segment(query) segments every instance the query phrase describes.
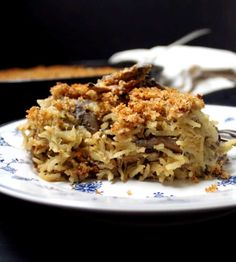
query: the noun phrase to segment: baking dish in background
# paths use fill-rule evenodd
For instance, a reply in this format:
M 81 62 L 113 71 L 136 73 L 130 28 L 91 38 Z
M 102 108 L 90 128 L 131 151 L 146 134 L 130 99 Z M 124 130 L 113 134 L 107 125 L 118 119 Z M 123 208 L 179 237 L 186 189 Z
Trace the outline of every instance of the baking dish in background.
M 68 84 L 79 83 L 96 82 L 98 78 L 102 77 L 101 69 L 98 75 L 94 70 L 94 74 L 86 74 L 78 76 L 73 75 L 66 77 L 55 76 L 44 78 L 46 77 L 37 78 L 37 77 L 29 79 L 30 78 L 25 78 L 19 79 L 19 71 L 17 79 L 10 79 L 9 74 L 9 70 L 7 70 L 8 75 L 7 79 L 0 79 L 0 124 L 21 118 L 25 118 L 26 110 L 32 106 L 37 104 L 36 100 L 46 98 L 50 93 L 50 88 L 56 84 L 57 82 L 68 83 Z M 99 68 L 106 68 L 108 69 L 103 72 L 107 73 L 109 72 L 108 67 L 110 66 L 111 72 L 119 69 L 121 65 L 114 66 L 116 65 L 109 66 L 107 62 L 102 60 L 97 61 L 83 61 L 74 66 L 84 65 L 84 67 Z

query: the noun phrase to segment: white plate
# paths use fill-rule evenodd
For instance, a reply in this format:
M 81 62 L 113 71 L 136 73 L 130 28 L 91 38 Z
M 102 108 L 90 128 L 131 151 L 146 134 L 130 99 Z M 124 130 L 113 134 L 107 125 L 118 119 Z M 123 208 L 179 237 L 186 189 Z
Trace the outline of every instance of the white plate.
M 158 213 L 201 210 L 207 210 L 219 208 L 236 206 L 236 147 L 229 154 L 229 163 L 227 167 L 233 177 L 227 180 L 220 180 L 216 179 L 209 181 L 201 181 L 197 184 L 184 182 L 177 182 L 170 184 L 162 184 L 155 182 L 129 181 L 125 183 L 118 181 L 113 183 L 106 181 L 90 181 L 72 185 L 66 182 L 46 182 L 38 177 L 32 166 L 29 156 L 22 147 L 22 137 L 17 127 L 23 120 L 0 126 L 0 192 L 22 199 L 40 203 L 64 207 L 70 207 L 80 209 L 103 211 Z M 219 122 L 219 128 L 227 128 L 236 129 L 236 107 L 211 106 L 206 106 L 204 111 L 209 114 L 211 118 Z M 217 192 L 207 193 L 205 189 L 212 184 L 216 184 L 218 188 Z

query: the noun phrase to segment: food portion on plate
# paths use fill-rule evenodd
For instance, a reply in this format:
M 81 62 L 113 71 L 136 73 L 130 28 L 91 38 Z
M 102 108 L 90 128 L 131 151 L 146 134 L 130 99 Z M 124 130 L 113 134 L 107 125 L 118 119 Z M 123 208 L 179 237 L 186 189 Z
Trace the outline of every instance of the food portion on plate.
M 227 160 L 227 153 L 236 143 L 236 139 L 225 142 L 221 141 L 215 122 L 201 111 L 204 107 L 204 102 L 201 96 L 183 93 L 178 90 L 160 85 L 150 78 L 151 65 L 134 65 L 134 66 L 103 77 L 94 84 L 71 84 L 59 83 L 51 88 L 51 96 L 38 101 L 38 106 L 31 107 L 27 112 L 27 121 L 20 128 L 24 138 L 24 146 L 31 154 L 32 160 L 39 176 L 48 181 L 68 180 L 73 183 L 91 178 L 113 180 L 117 178 L 123 181 L 134 179 L 144 180 L 148 179 L 161 182 L 179 179 L 197 181 L 201 178 L 207 179 L 214 177 L 228 178 L 229 174 L 224 170 L 224 165 Z
M 97 67 L 78 65 L 52 65 L 50 66 L 39 66 L 28 68 L 16 68 L 4 69 L 0 70 L 0 81 L 13 81 L 40 80 L 61 79 L 68 78 L 91 77 L 102 76 L 116 71 L 117 68 L 110 66 L 95 66 Z

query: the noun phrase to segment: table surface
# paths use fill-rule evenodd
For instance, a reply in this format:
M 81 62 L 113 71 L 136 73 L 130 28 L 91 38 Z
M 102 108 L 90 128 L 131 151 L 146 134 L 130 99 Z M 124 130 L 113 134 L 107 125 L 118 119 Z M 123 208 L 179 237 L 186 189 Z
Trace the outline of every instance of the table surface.
M 219 241 L 218 235 L 220 231 L 224 233 L 225 239 L 230 231 L 231 235 L 235 232 L 236 209 L 222 209 L 209 212 L 193 212 L 163 215 L 128 214 L 130 215 L 93 212 L 87 212 L 76 210 L 43 205 L 29 202 L 1 194 L 0 195 L 0 205 L 1 209 L 0 220 L 0 261 L 41 261 L 53 259 L 54 261 L 63 257 L 61 256 L 73 257 L 78 259 L 86 253 L 89 259 L 93 256 L 98 257 L 109 257 L 107 249 L 118 250 L 123 247 L 127 251 L 132 244 L 137 246 L 142 245 L 144 248 L 137 251 L 141 252 L 146 248 L 150 249 L 154 251 L 158 246 L 163 248 L 165 241 L 177 245 L 179 244 L 179 236 L 188 240 L 195 239 L 195 244 L 198 245 L 196 239 L 203 237 L 205 242 L 209 244 L 215 242 L 216 245 L 225 245 Z M 236 89 L 231 89 L 210 94 L 205 96 L 205 101 L 211 104 L 215 104 L 236 106 Z M 191 248 L 194 244 L 193 240 L 184 242 L 185 247 L 189 246 Z M 131 248 L 131 253 L 136 251 Z

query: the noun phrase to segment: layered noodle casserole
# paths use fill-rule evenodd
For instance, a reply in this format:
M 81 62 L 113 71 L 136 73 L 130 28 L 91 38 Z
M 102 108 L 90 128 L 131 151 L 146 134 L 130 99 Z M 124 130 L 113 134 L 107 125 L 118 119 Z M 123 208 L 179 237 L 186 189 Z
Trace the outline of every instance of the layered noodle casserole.
M 200 178 L 207 178 L 216 176 L 227 177 L 227 174 L 222 167 L 227 159 L 226 154 L 235 142 L 221 142 L 214 122 L 210 121 L 207 115 L 200 110 L 205 106 L 202 97 L 180 92 L 175 89 L 160 86 L 148 76 L 152 66 L 147 65 L 141 66 L 136 65 L 104 77 L 95 84 L 77 84 L 69 85 L 62 82 L 51 88 L 51 96 L 43 100 L 38 100 L 38 106 L 34 106 L 27 111 L 27 121 L 20 128 L 24 136 L 24 147 L 30 151 L 34 165 L 41 177 L 49 181 L 68 180 L 72 182 L 82 181 L 88 178 L 106 179 L 111 180 L 118 178 L 124 181 L 134 178 L 142 180 L 150 179 L 162 182 L 177 179 L 189 179 L 196 181 Z

